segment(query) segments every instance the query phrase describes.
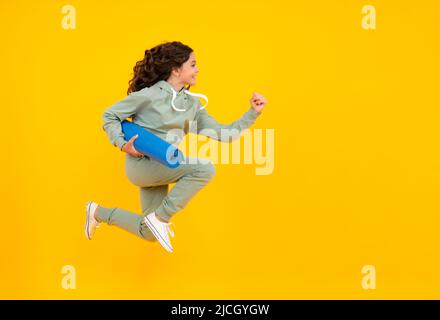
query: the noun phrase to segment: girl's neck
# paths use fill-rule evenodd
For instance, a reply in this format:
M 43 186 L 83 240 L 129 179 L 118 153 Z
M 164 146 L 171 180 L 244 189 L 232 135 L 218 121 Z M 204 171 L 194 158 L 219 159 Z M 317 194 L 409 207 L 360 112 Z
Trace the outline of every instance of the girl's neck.
M 169 80 L 165 80 L 178 92 L 181 91 L 184 86 L 184 84 L 183 84 L 179 81 L 174 80 L 170 79 L 167 79 Z

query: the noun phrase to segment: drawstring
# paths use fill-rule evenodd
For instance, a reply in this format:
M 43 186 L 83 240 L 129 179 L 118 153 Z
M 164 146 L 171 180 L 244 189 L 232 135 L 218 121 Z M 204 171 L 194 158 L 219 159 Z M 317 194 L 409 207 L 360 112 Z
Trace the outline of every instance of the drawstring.
M 199 93 L 193 93 L 185 89 L 184 92 L 188 94 L 193 96 L 200 97 L 206 100 L 206 104 L 201 107 L 200 110 L 205 108 L 208 104 L 208 100 L 207 96 Z M 176 97 L 176 91 L 172 88 L 171 88 L 173 95 L 171 102 L 172 108 L 177 111 L 181 112 L 186 111 L 185 109 L 181 109 L 177 108 L 174 104 L 174 101 Z

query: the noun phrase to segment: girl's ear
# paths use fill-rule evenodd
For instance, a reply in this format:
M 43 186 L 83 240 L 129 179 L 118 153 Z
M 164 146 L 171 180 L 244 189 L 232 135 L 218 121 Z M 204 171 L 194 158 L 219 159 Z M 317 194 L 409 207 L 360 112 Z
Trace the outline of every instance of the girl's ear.
M 171 72 L 174 76 L 178 77 L 179 76 L 182 69 L 182 67 L 178 68 L 177 67 L 173 67 Z

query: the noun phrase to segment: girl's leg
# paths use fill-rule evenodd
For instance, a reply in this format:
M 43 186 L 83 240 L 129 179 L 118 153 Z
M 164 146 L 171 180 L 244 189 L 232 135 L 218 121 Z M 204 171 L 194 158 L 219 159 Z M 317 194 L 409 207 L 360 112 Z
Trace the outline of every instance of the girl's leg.
M 98 222 L 104 222 L 110 225 L 115 225 L 129 232 L 138 236 L 143 237 L 140 233 L 139 226 L 142 216 L 123 209 L 117 208 L 108 208 L 99 206 L 97 210 L 98 210 L 96 218 Z
M 162 203 L 163 199 L 167 196 L 168 192 L 168 184 L 164 185 L 148 187 L 139 187 L 140 193 L 140 198 L 141 202 L 142 212 L 147 212 L 149 213 L 153 211 Z
M 143 216 L 120 208 L 108 208 L 100 206 L 98 207 L 97 218 L 98 222 L 104 222 L 110 225 L 114 225 L 119 227 L 146 240 L 152 241 L 156 241 L 156 239 L 143 221 Z M 143 212 L 151 212 L 158 206 L 159 206 L 163 199 L 166 195 L 168 190 L 168 185 L 140 188 L 141 202 Z
M 139 187 L 142 210 L 144 214 L 142 218 L 149 213 L 153 211 L 161 204 L 163 200 L 166 196 L 168 192 L 168 185 L 160 185 L 162 186 L 144 187 Z M 156 241 L 156 239 L 149 228 L 145 223 L 143 219 L 142 219 L 139 226 L 140 232 L 143 238 L 147 240 Z
M 175 186 L 171 190 L 168 194 L 164 195 L 162 200 L 155 209 L 150 207 L 144 212 L 144 216 L 153 211 L 161 218 L 168 222 L 174 214 L 185 207 L 188 203 L 212 178 L 215 174 L 215 167 L 211 162 L 203 163 L 195 163 L 182 164 L 178 167 L 173 169 L 165 166 L 156 161 L 145 158 L 133 160 L 127 160 L 126 175 L 132 183 L 140 187 L 148 187 L 166 185 L 176 182 Z
M 182 164 L 178 167 L 174 169 L 169 168 L 156 161 L 145 158 L 136 158 L 127 154 L 126 159 L 126 172 L 127 176 L 132 183 L 140 187 L 143 216 L 120 208 L 112 208 L 98 207 L 97 220 L 100 222 L 105 222 L 111 225 L 115 225 L 146 240 L 154 241 L 156 240 L 149 229 L 143 221 L 144 217 L 154 210 L 163 220 L 168 221 L 178 211 L 184 208 L 191 199 L 199 191 L 211 180 L 215 173 L 215 166 L 210 162 L 206 163 Z M 176 182 L 177 183 L 168 194 L 168 184 Z
M 208 184 L 215 174 L 215 168 L 212 163 L 205 164 L 181 165 L 180 172 L 177 172 L 178 177 L 174 180 L 176 183 L 160 204 L 155 210 L 156 214 L 164 220 L 168 222 L 175 213 L 183 209 L 196 194 L 204 187 Z

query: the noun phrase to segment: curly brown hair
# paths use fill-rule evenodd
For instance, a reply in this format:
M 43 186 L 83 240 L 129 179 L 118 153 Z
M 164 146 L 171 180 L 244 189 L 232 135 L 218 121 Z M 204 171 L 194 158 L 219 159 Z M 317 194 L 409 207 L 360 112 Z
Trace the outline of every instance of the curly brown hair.
M 129 87 L 126 94 L 140 90 L 146 87 L 149 87 L 158 81 L 163 80 L 167 80 L 171 74 L 173 68 L 178 68 L 189 59 L 191 52 L 193 52 L 192 48 L 178 41 L 171 42 L 165 42 L 145 51 L 145 54 L 143 59 L 137 62 L 133 69 L 133 77 L 129 82 Z

